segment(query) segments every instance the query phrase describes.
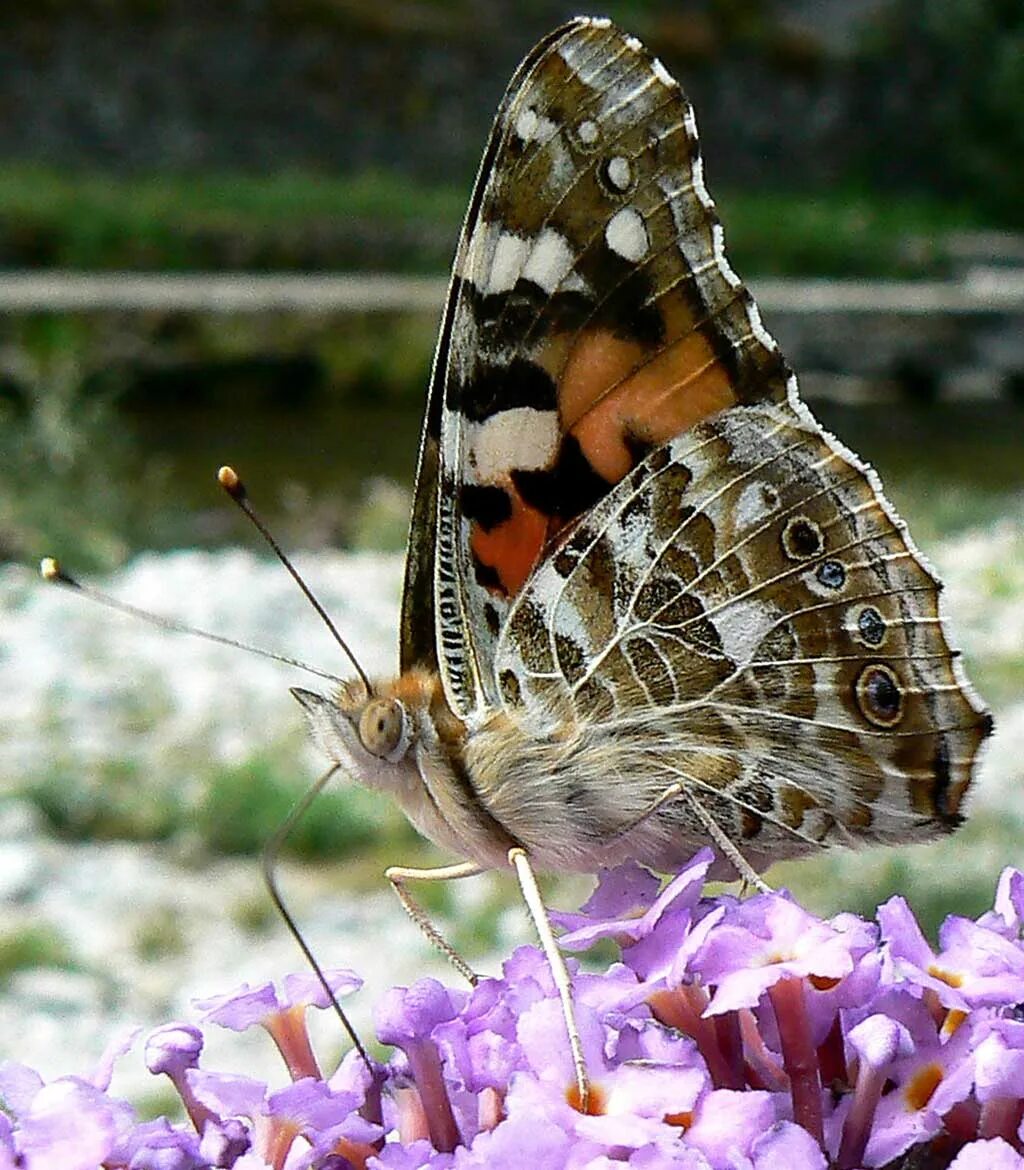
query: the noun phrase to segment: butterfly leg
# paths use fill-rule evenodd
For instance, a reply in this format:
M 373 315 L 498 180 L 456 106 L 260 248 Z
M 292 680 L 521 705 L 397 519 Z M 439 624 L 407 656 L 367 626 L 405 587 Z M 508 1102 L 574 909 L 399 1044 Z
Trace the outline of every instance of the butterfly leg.
M 385 875 L 406 912 L 412 920 L 434 947 L 441 951 L 456 970 L 474 987 L 478 981 L 478 976 L 463 958 L 436 928 L 425 911 L 413 898 L 404 885 L 408 881 L 420 881 L 435 882 L 455 880 L 483 873 L 483 867 L 468 861 L 461 863 L 428 869 L 393 866 L 387 869 Z
M 723 856 L 733 865 L 745 886 L 750 886 L 762 893 L 769 893 L 773 890 L 753 869 L 736 846 L 694 794 L 684 791 L 683 794 Z
M 589 1095 L 589 1084 L 572 997 L 572 984 L 565 960 L 552 931 L 549 918 L 527 854 L 521 847 L 514 847 L 508 853 L 509 862 L 515 869 L 523 895 L 549 964 L 560 999 L 567 1032 L 579 1099 L 578 1109 L 586 1114 Z
M 742 880 L 744 887 L 751 887 L 760 892 L 771 892 L 771 888 L 753 869 L 727 835 L 695 796 L 687 792 L 684 785 L 678 781 L 672 783 L 637 817 L 614 836 L 613 841 L 622 838 L 653 815 L 666 804 L 680 797 L 686 798 L 715 844 L 734 867 Z

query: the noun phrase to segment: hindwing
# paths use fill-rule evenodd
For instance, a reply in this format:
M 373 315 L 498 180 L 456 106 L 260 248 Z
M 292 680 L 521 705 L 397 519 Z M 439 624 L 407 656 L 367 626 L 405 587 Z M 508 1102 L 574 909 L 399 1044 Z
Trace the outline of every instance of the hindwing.
M 494 677 L 509 711 L 546 730 L 601 726 L 610 740 L 626 743 L 649 739 L 665 776 L 683 781 L 745 852 L 779 857 L 809 841 L 859 836 L 905 840 L 955 826 L 977 748 L 991 727 L 946 643 L 938 611 L 938 585 L 883 496 L 875 476 L 821 428 L 798 399 L 794 382 L 789 403 L 735 406 L 654 451 L 561 540 L 515 602 L 497 648 Z

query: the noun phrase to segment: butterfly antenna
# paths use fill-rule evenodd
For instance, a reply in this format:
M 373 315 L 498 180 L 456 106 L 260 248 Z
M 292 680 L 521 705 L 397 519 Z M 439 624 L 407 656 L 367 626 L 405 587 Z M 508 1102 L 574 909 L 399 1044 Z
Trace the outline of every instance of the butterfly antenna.
M 262 853 L 262 868 L 264 881 L 274 905 L 324 990 L 343 1028 L 370 1074 L 373 1075 L 373 1064 L 353 1025 L 339 1002 L 314 954 L 285 903 L 278 886 L 275 867 L 283 842 L 338 769 L 335 764 L 312 784 L 294 806 L 286 818 L 264 845 Z
M 295 568 L 252 505 L 244 484 L 234 469 L 229 466 L 219 468 L 217 479 L 221 486 L 254 525 L 268 545 L 302 591 L 354 668 L 369 695 L 373 692 L 369 679 L 352 650 L 342 636 L 324 608 Z
M 265 844 L 262 857 L 263 876 L 274 905 L 322 986 L 335 1012 L 363 1062 L 372 1073 L 372 1065 L 365 1049 L 280 894 L 273 867 L 285 839 L 336 770 L 336 765 L 313 784 L 293 808 L 286 819 Z M 330 681 L 341 682 L 336 676 L 309 666 L 295 659 L 201 630 L 129 605 L 80 582 L 65 571 L 53 557 L 42 559 L 39 571 L 45 580 L 75 591 L 107 608 L 126 614 L 165 631 L 188 634 L 250 653 L 277 662 L 297 667 Z
M 211 642 L 243 651 L 265 659 L 300 669 L 320 678 L 337 683 L 344 681 L 336 675 L 309 665 L 297 659 L 246 643 L 209 632 L 133 606 L 81 582 L 66 572 L 54 557 L 44 557 L 40 564 L 40 573 L 44 580 L 68 588 L 105 607 L 127 615 L 164 631 L 187 634 Z

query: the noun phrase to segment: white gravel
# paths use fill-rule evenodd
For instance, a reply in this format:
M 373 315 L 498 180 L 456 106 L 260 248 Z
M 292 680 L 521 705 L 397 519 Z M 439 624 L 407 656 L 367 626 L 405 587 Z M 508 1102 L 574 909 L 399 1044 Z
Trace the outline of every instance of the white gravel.
M 46 836 L 32 807 L 9 796 L 0 807 L 0 937 L 46 924 L 68 943 L 80 969 L 32 968 L 15 974 L 0 995 L 0 1056 L 23 1060 L 49 1076 L 87 1070 L 119 1025 L 189 1017 L 189 1001 L 301 969 L 303 959 L 279 922 L 255 937 L 238 925 L 239 908 L 267 903 L 255 859 L 236 859 L 198 871 L 176 862 L 165 848 L 125 843 L 64 844 Z M 130 761 L 144 785 L 195 785 L 189 761 L 242 765 L 268 743 L 305 743 L 301 713 L 287 690 L 293 684 L 328 690 L 330 685 L 291 668 L 197 639 L 152 629 L 12 568 L 0 577 L 0 772 L 3 793 L 12 793 L 29 777 L 74 770 L 98 776 L 109 761 Z M 211 555 L 192 552 L 140 558 L 101 586 L 122 600 L 243 641 L 290 654 L 345 675 L 344 657 L 281 568 L 240 550 Z M 292 908 L 326 963 L 351 966 L 370 984 L 356 999 L 352 1013 L 364 1031 L 378 991 L 429 972 L 450 980 L 450 968 L 431 952 L 382 880 L 379 894 L 354 896 L 313 872 L 292 866 L 281 874 Z M 394 672 L 401 557 L 373 555 L 299 555 L 296 564 L 372 674 Z M 283 1073 L 267 1039 L 222 1033 L 215 1041 L 225 1068 L 260 1069 L 279 1081 Z M 179 948 L 154 960 L 138 952 L 152 923 L 180 934 Z M 137 1055 L 119 1064 L 119 1088 L 134 1094 L 153 1086 Z M 311 748 L 300 747 L 295 772 L 309 782 L 323 766 Z M 337 1023 L 325 1017 L 320 1028 L 327 1052 L 342 1047 Z M 480 881 L 462 884 L 456 895 L 469 900 L 484 894 Z

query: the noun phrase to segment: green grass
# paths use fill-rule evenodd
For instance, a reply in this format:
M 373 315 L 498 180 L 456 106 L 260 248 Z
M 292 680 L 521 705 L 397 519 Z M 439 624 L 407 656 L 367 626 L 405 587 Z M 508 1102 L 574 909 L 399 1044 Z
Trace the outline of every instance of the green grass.
M 220 268 L 312 269 L 356 265 L 364 252 L 374 268 L 389 256 L 386 245 L 374 247 L 374 225 L 386 224 L 394 231 L 397 252 L 404 254 L 410 269 L 435 268 L 452 249 L 465 195 L 456 189 L 426 189 L 398 176 L 368 173 L 345 179 L 289 171 L 261 178 L 239 175 L 163 175 L 121 176 L 99 173 L 71 173 L 16 163 L 0 172 L 0 262 L 10 266 L 52 266 L 73 268 L 178 270 Z M 438 240 L 437 224 L 447 228 Z
M 187 939 L 180 911 L 176 908 L 167 906 L 149 911 L 144 921 L 135 932 L 134 943 L 134 952 L 145 961 L 154 963 L 166 958 L 183 954 L 187 946 Z
M 256 757 L 235 768 L 221 770 L 207 778 L 203 785 L 204 794 L 190 826 L 208 852 L 221 855 L 257 854 L 282 824 L 301 793 L 291 778 L 295 764 L 266 757 Z M 306 860 L 342 860 L 347 857 L 385 850 L 392 854 L 415 835 L 403 817 L 372 794 L 340 779 L 336 786 L 322 791 L 285 841 L 281 854 Z
M 17 794 L 35 806 L 52 832 L 66 840 L 107 840 L 168 841 L 185 828 L 188 811 L 171 790 L 150 783 L 134 761 L 110 759 L 91 770 L 84 770 L 69 757 L 25 782 Z
M 279 828 L 302 793 L 301 782 L 296 780 L 295 745 L 292 741 L 233 767 L 209 768 L 205 773 L 183 755 L 156 774 L 141 774 L 135 761 L 110 759 L 103 766 L 85 770 L 70 760 L 51 762 L 45 771 L 25 781 L 17 794 L 38 809 L 50 831 L 66 841 L 119 840 L 142 842 L 162 842 L 208 856 L 256 856 Z M 416 853 L 418 837 L 398 810 L 356 785 L 340 779 L 319 795 L 284 842 L 280 855 L 305 861 L 340 862 L 353 858 L 370 859 L 378 872 L 383 865 Z M 155 948 L 175 945 L 173 923 L 160 923 L 149 943 Z M 171 778 L 197 772 L 195 784 L 180 785 Z
M 67 941 L 52 927 L 44 925 L 27 925 L 0 932 L 0 976 L 8 976 L 20 970 L 43 967 L 71 968 L 75 965 Z
M 717 196 L 718 211 L 723 220 L 734 268 L 746 275 L 802 275 L 839 277 L 918 277 L 941 274 L 944 268 L 943 237 L 950 232 L 985 226 L 986 216 L 964 204 L 946 203 L 922 197 L 896 196 L 864 191 L 840 190 L 807 194 L 723 192 Z
M 0 264 L 8 266 L 54 266 L 74 268 L 179 270 L 259 267 L 278 270 L 348 268 L 441 271 L 448 265 L 469 191 L 469 182 L 429 187 L 393 173 L 373 172 L 347 177 L 288 171 L 264 177 L 229 174 L 118 176 L 100 173 L 73 173 L 16 163 L 0 172 Z M 737 268 L 748 273 L 840 275 L 906 275 L 930 271 L 940 260 L 937 240 L 948 230 L 987 224 L 986 217 L 968 205 L 843 189 L 821 194 L 717 192 Z

